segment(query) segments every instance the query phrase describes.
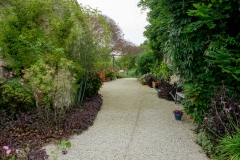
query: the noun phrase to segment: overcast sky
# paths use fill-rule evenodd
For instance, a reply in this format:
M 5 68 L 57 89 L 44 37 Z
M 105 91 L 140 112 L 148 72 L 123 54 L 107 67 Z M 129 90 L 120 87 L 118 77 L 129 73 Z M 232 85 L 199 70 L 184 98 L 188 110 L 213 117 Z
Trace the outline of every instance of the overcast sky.
M 106 15 L 114 20 L 120 27 L 122 29 L 125 36 L 124 37 L 125 39 L 130 41 L 138 45 L 139 45 L 144 42 L 146 38 L 143 36 L 144 28 L 148 23 L 146 19 L 146 13 L 142 13 L 138 7 L 137 6 L 137 2 L 138 4 L 139 0 L 77 0 L 79 4 L 80 3 L 84 5 L 88 5 L 93 8 L 96 8 L 102 12 L 102 14 Z

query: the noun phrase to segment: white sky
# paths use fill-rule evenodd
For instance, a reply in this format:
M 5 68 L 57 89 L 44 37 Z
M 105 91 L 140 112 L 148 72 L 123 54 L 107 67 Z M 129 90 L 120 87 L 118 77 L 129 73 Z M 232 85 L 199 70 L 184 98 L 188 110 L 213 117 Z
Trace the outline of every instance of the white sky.
M 102 12 L 102 14 L 106 15 L 111 18 L 119 25 L 122 30 L 124 34 L 124 39 L 134 43 L 135 44 L 139 45 L 144 42 L 146 38 L 142 35 L 145 30 L 144 26 L 145 27 L 148 23 L 146 19 L 146 12 L 142 13 L 138 7 L 137 6 L 137 2 L 138 4 L 139 0 L 77 0 L 77 1 L 85 6 L 88 5 L 92 8 L 96 8 Z

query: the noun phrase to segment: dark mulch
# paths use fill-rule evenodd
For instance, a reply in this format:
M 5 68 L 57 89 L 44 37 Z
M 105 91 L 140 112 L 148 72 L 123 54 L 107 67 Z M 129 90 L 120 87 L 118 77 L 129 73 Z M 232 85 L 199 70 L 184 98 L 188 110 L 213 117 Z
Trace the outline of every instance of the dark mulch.
M 55 141 L 59 142 L 64 139 L 64 140 L 68 139 L 71 135 L 75 134 L 79 134 L 85 130 L 90 126 L 93 125 L 94 119 L 95 119 L 102 104 L 102 98 L 99 94 L 85 100 L 82 106 L 72 107 L 61 119 L 55 118 L 54 113 L 47 114 L 45 110 L 37 111 L 39 110 L 33 109 L 26 113 L 20 113 L 16 119 L 4 113 L 0 113 L 0 158 L 6 153 L 2 146 L 8 146 L 13 151 L 19 148 L 23 149 L 27 147 L 30 149 L 27 159 L 39 159 L 39 160 L 48 158 L 45 151 L 45 150 L 40 149 L 51 141 Z M 17 155 L 14 151 L 10 154 L 17 156 Z

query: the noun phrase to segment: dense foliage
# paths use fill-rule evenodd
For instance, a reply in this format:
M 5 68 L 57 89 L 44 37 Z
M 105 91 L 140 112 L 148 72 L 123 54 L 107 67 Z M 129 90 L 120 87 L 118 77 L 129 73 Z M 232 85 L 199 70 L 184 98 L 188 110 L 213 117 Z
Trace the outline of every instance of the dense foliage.
M 25 111 L 29 109 L 34 106 L 34 100 L 32 96 L 33 95 L 33 91 L 27 86 L 21 84 L 20 80 L 15 79 L 8 81 L 0 86 L 1 99 L 2 101 L 0 106 L 0 110 L 14 114 L 18 111 Z
M 121 68 L 124 69 L 126 71 L 130 70 L 134 68 L 136 68 L 136 57 L 138 56 L 124 55 L 122 56 L 121 57 L 117 59 L 116 63 L 120 69 Z
M 153 52 L 154 58 L 158 60 L 158 63 L 164 62 L 180 79 L 178 85 L 182 86 L 185 94 L 185 98 L 182 102 L 184 105 L 184 111 L 192 117 L 195 123 L 203 125 L 198 135 L 197 143 L 201 145 L 209 157 L 215 154 L 219 159 L 233 159 L 239 157 L 239 122 L 240 74 L 240 51 L 240 1 L 234 0 L 200 0 L 183 1 L 181 0 L 141 0 L 138 5 L 144 9 L 148 9 L 148 20 L 150 24 L 146 28 L 145 35 L 148 39 L 150 48 Z M 153 72 L 157 67 L 157 64 L 152 68 Z M 221 87 L 223 83 L 225 87 Z
M 92 71 L 90 72 L 86 72 L 82 78 L 86 79 L 84 80 L 80 80 L 79 83 L 82 83 L 80 82 L 85 81 L 84 85 L 83 83 L 83 87 L 82 91 L 80 88 L 79 93 L 80 94 L 84 94 L 83 98 L 84 97 L 88 97 L 88 98 L 93 96 L 97 94 L 99 89 L 102 85 L 103 82 L 102 81 L 100 77 L 100 76 L 99 72 L 96 72 Z
M 240 107 L 240 102 L 236 95 L 231 93 L 224 85 L 219 88 L 214 90 L 213 95 L 210 106 L 208 112 L 204 114 L 204 120 L 202 125 L 198 127 L 199 134 L 196 142 L 203 147 L 203 149 L 209 157 L 212 156 L 217 156 L 223 159 L 229 159 L 229 156 L 233 157 L 237 155 L 239 149 L 238 144 L 239 146 L 239 140 L 233 140 L 239 138 Z
M 163 62 L 159 63 L 161 62 L 157 61 L 150 67 L 151 74 L 153 75 L 154 79 L 154 81 L 164 81 L 168 82 L 170 81 L 170 77 L 172 74 L 172 73 L 168 66 Z
M 209 134 L 214 134 L 211 136 L 219 136 L 227 134 L 231 134 L 235 133 L 237 128 L 240 128 L 240 103 L 239 99 L 237 99 L 236 95 L 232 95 L 230 94 L 228 89 L 224 86 L 223 86 L 219 89 L 215 89 L 214 92 L 209 109 L 209 112 L 204 114 L 204 126 L 208 131 Z
M 240 92 L 239 83 L 240 83 L 239 60 L 240 56 L 239 52 L 240 46 L 240 14 L 239 9 L 240 3 L 239 1 L 217 0 L 210 0 L 212 1 L 203 0 L 200 2 L 196 0 L 189 1 L 171 0 L 141 0 L 139 4 L 143 9 L 149 8 L 148 18 L 150 25 L 148 25 L 144 34 L 145 34 L 149 41 L 150 46 L 154 54 L 160 61 L 166 58 L 174 73 L 181 77 L 185 94 L 185 101 L 184 105 L 186 113 L 190 114 L 194 119 L 196 123 L 202 123 L 203 119 L 202 114 L 208 110 L 212 93 L 214 87 L 220 87 L 223 81 L 225 85 L 231 92 L 235 91 L 238 93 Z
M 145 52 L 144 52 L 137 57 L 136 62 L 137 68 L 137 72 L 140 74 L 144 74 L 149 73 L 151 69 L 150 69 L 151 67 L 154 63 L 154 57 L 151 51 L 147 51 Z
M 24 85 L 28 86 L 33 92 L 37 107 L 44 107 L 51 108 L 58 112 L 63 109 L 67 109 L 74 101 L 76 96 L 78 96 L 77 90 L 85 87 L 75 83 L 81 80 L 85 70 L 92 71 L 97 70 L 98 66 L 109 60 L 108 55 L 110 50 L 109 46 L 111 37 L 110 26 L 107 22 L 106 18 L 100 14 L 97 10 L 93 10 L 89 8 L 84 8 L 73 1 L 66 2 L 62 0 L 58 1 L 52 0 L 46 1 L 42 0 L 36 1 L 28 1 L 19 0 L 15 1 L 9 1 L 1 2 L 0 6 L 1 10 L 0 27 L 1 34 L 0 39 L 1 54 L 3 55 L 3 59 L 7 62 L 7 69 L 16 74 L 14 76 L 24 80 Z M 18 100 L 24 103 L 27 101 L 19 98 Z M 98 88 L 93 89 L 98 91 L 100 88 L 98 84 Z M 90 23 L 93 18 L 95 23 Z M 20 72 L 25 69 L 24 73 Z
M 238 130 L 236 134 L 232 135 L 228 135 L 224 137 L 221 139 L 217 148 L 219 151 L 220 149 L 220 158 L 223 160 L 227 159 L 226 160 L 230 158 L 231 159 L 240 159 L 240 130 Z

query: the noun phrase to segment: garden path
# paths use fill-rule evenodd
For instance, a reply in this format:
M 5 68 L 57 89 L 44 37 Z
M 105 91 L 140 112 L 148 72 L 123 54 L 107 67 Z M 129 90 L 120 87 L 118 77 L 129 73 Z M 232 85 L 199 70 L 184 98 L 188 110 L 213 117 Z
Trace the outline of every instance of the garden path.
M 182 121 L 175 121 L 172 111 L 175 109 L 181 109 L 182 106 L 173 102 L 157 98 L 157 91 L 145 85 L 141 85 L 135 78 L 125 78 L 109 82 L 104 83 L 104 86 L 101 88 L 100 93 L 103 97 L 103 104 L 93 125 L 88 130 L 83 132 L 82 134 L 73 136 L 69 141 L 71 142 L 72 146 L 66 155 L 59 154 L 58 159 L 63 160 L 203 160 L 208 159 L 203 152 L 201 154 L 201 147 L 194 142 L 196 135 L 190 130 L 195 128 L 188 116 L 184 115 L 183 114 Z M 57 148 L 53 144 L 46 147 L 48 152 Z

